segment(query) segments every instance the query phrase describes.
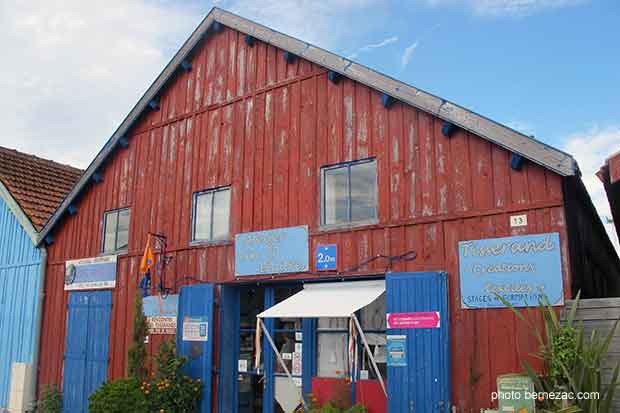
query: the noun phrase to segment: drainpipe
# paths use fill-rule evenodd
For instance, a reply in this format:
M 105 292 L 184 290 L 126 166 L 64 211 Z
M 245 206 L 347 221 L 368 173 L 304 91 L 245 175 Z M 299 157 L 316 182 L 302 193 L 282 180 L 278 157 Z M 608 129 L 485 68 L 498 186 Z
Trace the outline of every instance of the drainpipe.
M 33 399 L 33 402 L 37 400 L 37 395 L 38 385 L 37 387 L 39 366 L 38 367 L 40 349 L 41 333 L 42 327 L 43 309 L 45 294 L 45 280 L 46 270 L 47 252 L 45 247 L 41 245 L 40 250 L 41 254 L 40 271 L 40 285 L 39 285 L 35 329 L 34 348 L 32 374 L 32 382 L 31 387 Z

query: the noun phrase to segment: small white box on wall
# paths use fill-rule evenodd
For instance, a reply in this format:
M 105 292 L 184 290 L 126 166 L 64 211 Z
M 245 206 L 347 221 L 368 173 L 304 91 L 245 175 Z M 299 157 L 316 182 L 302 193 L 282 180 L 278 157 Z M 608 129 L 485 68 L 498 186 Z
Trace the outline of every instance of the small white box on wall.
M 510 218 L 510 227 L 523 227 L 528 225 L 527 222 L 527 214 L 522 214 L 518 215 L 511 215 Z
M 18 362 L 12 364 L 9 403 L 8 411 L 12 413 L 23 413 L 30 409 L 35 400 L 34 395 L 33 371 L 32 364 L 26 363 L 16 363 Z

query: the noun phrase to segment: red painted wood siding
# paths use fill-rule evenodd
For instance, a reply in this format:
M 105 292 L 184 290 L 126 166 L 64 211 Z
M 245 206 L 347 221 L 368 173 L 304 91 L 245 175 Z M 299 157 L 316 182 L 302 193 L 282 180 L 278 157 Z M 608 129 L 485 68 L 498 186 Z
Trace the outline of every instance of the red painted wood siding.
M 95 256 L 100 252 L 103 211 L 131 206 L 129 253 L 119 258 L 112 319 L 109 375 L 113 379 L 124 375 L 132 325 L 132 302 L 137 286 L 139 262 L 148 231 L 166 234 L 172 260 L 167 271 L 169 283 L 176 277 L 179 287 L 187 275 L 203 281 L 219 282 L 233 279 L 234 254 L 232 241 L 212 246 L 190 246 L 192 192 L 223 185 L 232 185 L 231 234 L 303 224 L 310 226 L 312 251 L 318 243 L 337 243 L 342 256 L 339 268 L 349 268 L 376 254 L 396 255 L 412 249 L 419 253 L 416 261 L 395 263 L 394 271 L 446 270 L 450 273 L 453 403 L 468 410 L 491 406 L 490 396 L 497 374 L 520 370 L 520 362 L 536 349 L 536 342 L 508 310 L 460 311 L 457 244 L 459 240 L 553 231 L 561 233 L 566 291 L 569 285 L 568 257 L 560 176 L 527 162 L 520 172 L 509 168 L 510 153 L 462 130 L 447 139 L 441 133 L 441 120 L 398 102 L 386 111 L 377 92 L 345 78 L 335 85 L 329 81 L 325 70 L 301 59 L 286 65 L 281 51 L 258 41 L 252 48 L 246 45 L 241 34 L 228 29 L 206 40 L 193 57 L 191 72 L 181 72 L 161 96 L 161 110 L 147 113 L 132 131 L 129 149 L 118 149 L 103 171 L 104 180 L 82 195 L 77 216 L 67 217 L 55 232 L 55 242 L 49 250 L 39 383 L 61 383 L 62 357 L 64 351 L 67 295 L 63 290 L 64 263 L 68 259 Z M 319 174 L 321 166 L 371 156 L 377 157 L 379 189 L 379 224 L 364 227 L 326 232 L 319 229 Z M 528 227 L 509 228 L 510 212 L 528 213 Z M 359 273 L 382 273 L 386 263 L 377 261 L 360 269 Z M 151 346 L 154 350 L 162 338 L 152 337 Z

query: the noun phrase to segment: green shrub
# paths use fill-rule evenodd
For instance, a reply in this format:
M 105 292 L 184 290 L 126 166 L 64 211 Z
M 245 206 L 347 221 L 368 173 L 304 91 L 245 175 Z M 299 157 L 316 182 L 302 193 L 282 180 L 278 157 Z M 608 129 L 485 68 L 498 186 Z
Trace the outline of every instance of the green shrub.
M 141 382 L 135 378 L 115 380 L 115 382 L 105 383 L 89 397 L 89 413 L 123 413 L 127 412 L 140 413 L 147 413 L 147 404 L 145 396 L 141 390 Z
M 56 385 L 48 385 L 43 389 L 41 397 L 36 403 L 35 409 L 34 411 L 38 413 L 62 413 L 62 395 L 60 391 Z
M 182 368 L 186 361 L 186 358 L 176 356 L 176 350 L 174 341 L 164 342 L 160 345 L 159 353 L 155 359 L 157 370 L 154 379 L 147 383 L 143 383 L 142 390 L 146 398 L 149 411 L 163 413 L 192 413 L 198 411 L 198 403 L 202 396 L 203 386 L 201 380 L 194 380 L 182 373 Z
M 574 321 L 579 301 L 580 293 L 575 299 L 565 321 L 559 321 L 556 311 L 544 294 L 537 309 L 544 319 L 544 329 L 532 321 L 532 311 L 527 307 L 525 316 L 521 310 L 516 309 L 501 296 L 497 296 L 506 306 L 511 308 L 515 315 L 526 324 L 539 343 L 539 352 L 535 355 L 544 362 L 545 371 L 540 375 L 525 361 L 524 367 L 534 383 L 536 391 L 541 392 L 563 391 L 576 393 L 599 393 L 600 399 L 581 399 L 573 401 L 544 400 L 537 403 L 538 411 L 542 413 L 551 412 L 569 413 L 573 412 L 596 413 L 611 413 L 613 409 L 612 402 L 616 388 L 619 384 L 620 363 L 616 364 L 611 375 L 610 384 L 603 384 L 603 362 L 608 356 L 609 346 L 618 325 L 618 320 L 605 338 L 600 336 L 595 329 L 588 338 L 582 322 L 576 323 Z
M 148 329 L 147 320 L 143 311 L 143 305 L 142 290 L 138 288 L 134 301 L 134 318 L 132 338 L 132 343 L 128 351 L 128 376 L 133 377 L 141 381 L 146 380 L 148 372 L 145 363 L 147 355 L 145 340 L 148 333 Z

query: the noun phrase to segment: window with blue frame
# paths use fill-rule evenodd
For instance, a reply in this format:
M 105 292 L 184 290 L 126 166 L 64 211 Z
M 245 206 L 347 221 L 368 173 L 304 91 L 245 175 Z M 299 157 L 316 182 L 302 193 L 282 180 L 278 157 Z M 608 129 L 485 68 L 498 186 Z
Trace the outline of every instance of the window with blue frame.
M 105 254 L 120 252 L 128 250 L 128 237 L 130 218 L 130 208 L 123 208 L 105 212 L 103 220 L 103 238 L 101 251 Z
M 321 171 L 321 224 L 326 226 L 353 223 L 373 221 L 377 219 L 377 179 L 376 158 L 361 160 L 323 167 Z
M 229 235 L 230 205 L 231 191 L 230 187 L 221 187 L 200 192 L 194 193 L 193 198 L 192 229 L 192 241 L 219 241 L 228 239 Z

